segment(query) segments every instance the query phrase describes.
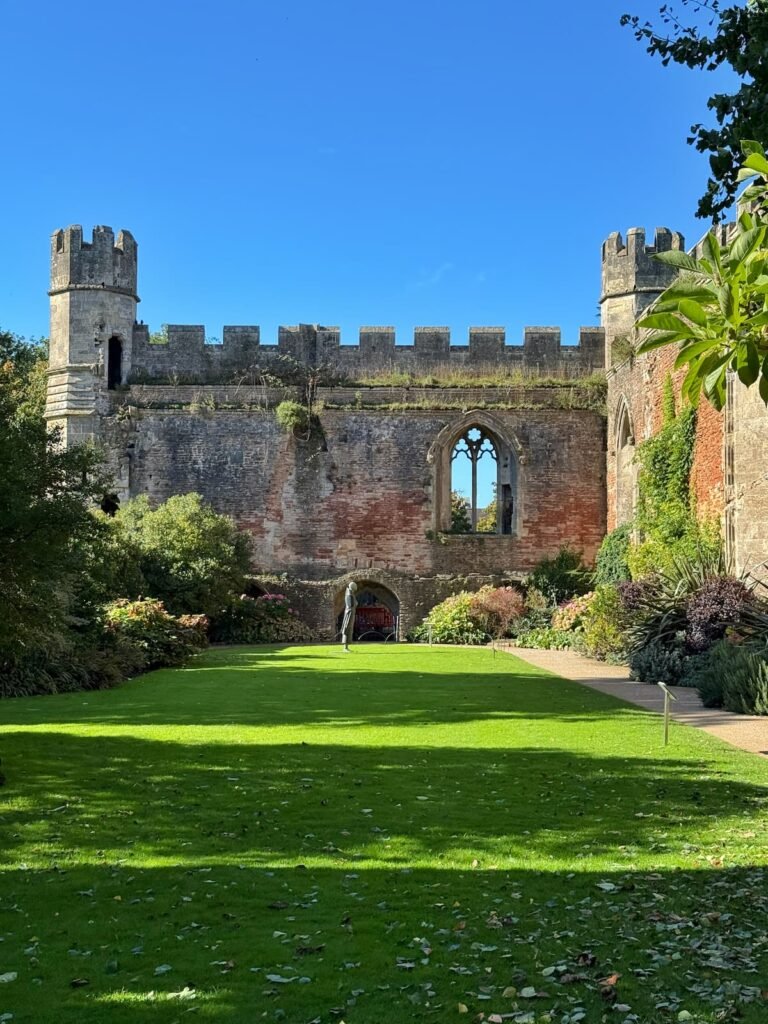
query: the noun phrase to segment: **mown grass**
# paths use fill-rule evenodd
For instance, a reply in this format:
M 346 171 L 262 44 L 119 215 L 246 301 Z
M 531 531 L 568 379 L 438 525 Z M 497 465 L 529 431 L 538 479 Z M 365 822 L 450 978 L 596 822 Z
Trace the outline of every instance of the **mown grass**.
M 612 1022 L 617 1024 L 766 1019 L 768 766 L 697 731 L 673 725 L 671 747 L 662 748 L 659 718 L 490 651 L 378 646 L 343 652 L 329 647 L 210 651 L 189 668 L 157 672 L 112 691 L 9 701 L 0 704 L 0 754 L 8 781 L 0 793 L 0 1021 L 14 1024 L 284 1021 L 288 1024 L 427 1021 Z

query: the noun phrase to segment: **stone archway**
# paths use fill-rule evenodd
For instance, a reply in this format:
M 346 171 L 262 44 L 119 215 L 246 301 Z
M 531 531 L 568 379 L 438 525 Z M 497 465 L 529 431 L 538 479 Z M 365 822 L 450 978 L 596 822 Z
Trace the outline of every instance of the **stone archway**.
M 363 578 L 354 580 L 358 587 L 357 595 L 358 605 L 353 640 L 365 642 L 369 641 L 378 642 L 398 641 L 399 636 L 400 602 L 396 594 L 387 586 L 375 580 Z M 346 584 L 337 592 L 334 602 L 335 623 L 337 638 L 340 634 L 344 611 L 344 596 L 346 589 Z

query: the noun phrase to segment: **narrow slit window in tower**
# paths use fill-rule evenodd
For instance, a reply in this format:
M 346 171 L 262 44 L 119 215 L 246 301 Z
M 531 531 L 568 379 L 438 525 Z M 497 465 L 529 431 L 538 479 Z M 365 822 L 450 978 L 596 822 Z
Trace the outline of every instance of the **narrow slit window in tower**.
M 115 390 L 122 382 L 122 341 L 118 338 L 113 336 L 109 340 L 108 344 L 107 363 L 107 386 L 109 390 Z

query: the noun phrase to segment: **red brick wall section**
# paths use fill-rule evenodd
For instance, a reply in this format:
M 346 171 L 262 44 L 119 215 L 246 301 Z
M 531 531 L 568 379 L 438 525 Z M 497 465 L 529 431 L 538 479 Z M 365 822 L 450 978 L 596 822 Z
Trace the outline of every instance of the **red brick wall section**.
M 613 529 L 617 524 L 616 436 L 618 411 L 623 398 L 629 407 L 636 444 L 657 433 L 662 424 L 664 382 L 668 373 L 672 373 L 678 408 L 681 404 L 680 389 L 684 375 L 683 371 L 673 371 L 677 350 L 671 347 L 657 350 L 618 366 L 608 376 L 608 528 Z M 724 417 L 703 399 L 699 408 L 691 483 L 699 514 L 721 516 L 724 511 L 724 493 L 723 444 Z
M 321 414 L 323 436 L 305 442 L 283 432 L 269 410 L 221 409 L 204 413 L 191 409 L 144 409 L 132 428 L 130 493 L 147 493 L 157 503 L 174 494 L 197 490 L 219 510 L 231 515 L 253 535 L 255 570 L 288 573 L 309 580 L 329 579 L 343 573 L 369 568 L 412 574 L 493 574 L 525 571 L 566 544 L 581 550 L 592 561 L 605 531 L 605 420 L 598 412 L 558 408 L 494 410 L 510 436 L 515 437 L 522 453 L 518 494 L 520 527 L 517 536 L 432 536 L 434 504 L 433 467 L 426 456 L 441 430 L 465 417 L 461 410 L 324 409 Z M 125 425 L 114 421 L 107 447 L 116 452 L 128 439 L 118 435 Z

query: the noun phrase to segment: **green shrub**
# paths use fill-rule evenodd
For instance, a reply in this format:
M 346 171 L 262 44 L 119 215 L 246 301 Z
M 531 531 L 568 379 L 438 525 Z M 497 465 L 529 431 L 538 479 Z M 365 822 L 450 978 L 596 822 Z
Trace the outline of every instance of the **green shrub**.
M 458 644 L 482 644 L 486 642 L 487 635 L 482 625 L 478 623 L 476 612 L 475 595 L 469 592 L 463 591 L 448 598 L 433 608 L 423 622 L 412 631 L 411 638 L 417 641 L 425 641 L 429 639 L 431 630 L 431 638 L 435 643 Z
M 161 602 L 155 599 L 142 599 L 135 601 L 120 599 L 107 606 L 105 614 L 107 631 L 113 634 L 116 639 L 133 647 L 143 661 L 142 668 L 181 665 L 202 646 L 199 629 L 182 625 L 180 621 L 168 613 Z
M 27 646 L 23 656 L 7 661 L 0 675 L 0 697 L 28 696 L 106 688 L 116 685 L 125 679 L 144 670 L 146 662 L 142 652 L 130 642 L 99 624 L 94 624 L 88 631 L 88 636 L 81 636 L 72 631 L 66 636 L 45 644 Z
M 699 665 L 692 679 L 705 707 L 723 707 L 727 710 L 745 714 L 768 715 L 768 662 L 764 647 L 761 652 L 746 647 L 733 645 L 727 641 L 721 641 L 712 648 Z
M 583 563 L 581 553 L 567 546 L 563 546 L 554 558 L 541 560 L 530 575 L 528 581 L 529 586 L 545 594 L 552 605 L 556 605 L 573 597 L 590 591 L 590 572 Z
M 278 404 L 275 410 L 276 419 L 279 425 L 285 432 L 295 434 L 308 433 L 310 426 L 310 415 L 307 406 L 294 400 L 284 400 Z
M 115 516 L 116 527 L 138 559 L 142 584 L 133 583 L 120 592 L 123 597 L 133 598 L 148 594 L 162 602 L 167 610 L 174 615 L 203 613 L 211 616 L 234 595 L 241 592 L 250 563 L 248 538 L 229 517 L 218 513 L 195 492 L 171 497 L 154 510 L 144 495 L 127 503 Z
M 433 608 L 423 622 L 411 632 L 411 638 L 418 641 L 428 640 L 430 636 L 435 643 L 482 644 L 493 638 L 507 636 L 514 632 L 523 614 L 525 602 L 522 593 L 515 587 L 495 587 L 487 585 L 474 592 L 463 592 L 453 595 Z
M 650 642 L 644 647 L 632 652 L 629 657 L 630 679 L 651 683 L 664 682 L 671 685 L 683 685 L 690 659 L 686 656 L 682 634 L 671 643 L 665 643 L 657 639 Z
M 600 659 L 615 658 L 624 654 L 626 646 L 625 614 L 619 594 L 615 585 L 605 584 L 596 588 L 583 613 L 582 618 L 580 645 L 587 655 Z
M 629 554 L 632 529 L 632 524 L 623 524 L 604 537 L 597 555 L 594 579 L 595 585 L 615 583 L 629 580 L 631 576 L 628 559 Z
M 520 631 L 513 641 L 513 646 L 522 648 L 564 650 L 571 649 L 576 645 L 576 633 L 544 626 Z
M 307 642 L 313 639 L 310 629 L 303 623 L 285 595 L 279 594 L 268 594 L 254 598 L 244 595 L 231 601 L 212 621 L 211 634 L 213 641 L 221 643 L 290 643 Z

